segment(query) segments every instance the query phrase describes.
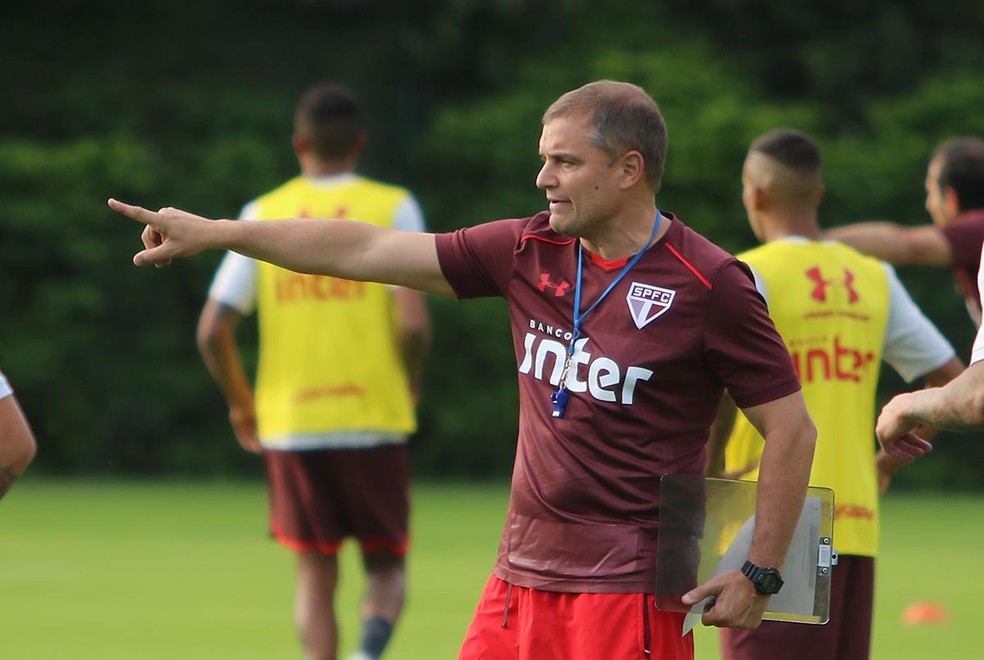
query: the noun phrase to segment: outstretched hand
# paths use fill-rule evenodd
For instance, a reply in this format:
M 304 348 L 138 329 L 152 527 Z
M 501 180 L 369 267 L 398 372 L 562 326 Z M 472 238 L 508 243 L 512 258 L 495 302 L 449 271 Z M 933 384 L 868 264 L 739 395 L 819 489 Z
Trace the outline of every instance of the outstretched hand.
M 154 264 L 158 269 L 171 263 L 174 257 L 185 257 L 194 255 L 207 248 L 206 231 L 212 221 L 202 217 L 176 209 L 167 207 L 155 212 L 110 198 L 108 202 L 109 207 L 115 211 L 145 225 L 141 237 L 145 249 L 134 255 L 133 263 L 138 266 Z
M 904 462 L 910 462 L 932 451 L 932 444 L 914 433 L 920 423 L 909 414 L 909 403 L 920 393 L 905 393 L 897 396 L 891 400 L 883 407 L 876 424 L 876 436 L 883 450 L 888 454 Z
M 902 435 L 893 439 L 879 439 L 885 452 L 904 462 L 910 462 L 931 452 L 934 445 L 912 432 L 907 432 Z

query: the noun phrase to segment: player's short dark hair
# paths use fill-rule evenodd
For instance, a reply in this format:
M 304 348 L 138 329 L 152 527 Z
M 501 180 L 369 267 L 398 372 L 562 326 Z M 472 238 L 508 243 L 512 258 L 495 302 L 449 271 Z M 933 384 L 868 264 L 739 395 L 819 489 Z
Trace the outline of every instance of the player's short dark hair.
M 945 141 L 934 150 L 933 159 L 940 158 L 940 166 L 938 184 L 941 189 L 949 187 L 955 191 L 961 211 L 984 209 L 984 140 L 974 137 L 963 137 Z
M 820 171 L 822 163 L 819 149 L 812 139 L 805 133 L 796 129 L 780 128 L 769 131 L 757 138 L 750 144 L 749 153 L 759 152 L 800 174 L 812 174 Z
M 668 137 L 665 121 L 655 101 L 639 86 L 624 82 L 602 80 L 586 84 L 561 96 L 543 114 L 543 124 L 558 117 L 584 113 L 593 117 L 594 131 L 587 137 L 590 143 L 616 158 L 631 150 L 637 150 L 643 157 L 646 180 L 654 191 L 658 191 L 664 171 Z
M 297 104 L 295 114 L 295 132 L 308 140 L 312 151 L 320 158 L 330 160 L 344 157 L 348 155 L 366 129 L 364 113 L 360 101 L 351 90 L 341 85 L 331 84 L 318 84 L 303 92 Z

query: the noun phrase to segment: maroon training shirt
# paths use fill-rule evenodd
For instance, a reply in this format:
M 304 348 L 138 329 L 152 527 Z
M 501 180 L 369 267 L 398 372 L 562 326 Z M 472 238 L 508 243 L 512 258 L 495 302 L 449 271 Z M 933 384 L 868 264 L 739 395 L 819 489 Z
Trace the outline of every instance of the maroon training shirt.
M 508 300 L 519 375 L 519 433 L 509 509 L 495 570 L 496 576 L 519 586 L 569 592 L 654 593 L 655 549 L 659 515 L 658 479 L 664 474 L 703 474 L 706 440 L 725 386 L 740 407 L 758 405 L 792 393 L 800 388 L 791 360 L 744 265 L 667 213 L 668 231 L 584 320 L 569 381 L 570 399 L 562 419 L 553 418 L 550 396 L 557 388 L 571 333 L 578 250 L 577 242 L 550 229 L 547 211 L 530 218 L 498 221 L 437 236 L 437 251 L 443 273 L 460 298 L 500 296 Z M 603 264 L 584 251 L 581 312 L 594 304 L 620 271 L 624 262 Z
M 941 230 L 949 244 L 953 255 L 952 272 L 956 290 L 963 296 L 969 313 L 976 326 L 981 320 L 981 302 L 977 285 L 977 275 L 980 265 L 982 246 L 984 242 L 984 209 L 962 214 Z

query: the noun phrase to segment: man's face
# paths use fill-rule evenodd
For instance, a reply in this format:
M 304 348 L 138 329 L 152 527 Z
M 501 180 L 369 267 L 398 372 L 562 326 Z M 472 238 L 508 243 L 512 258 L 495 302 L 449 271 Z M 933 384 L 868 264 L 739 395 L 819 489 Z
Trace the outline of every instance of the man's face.
M 953 219 L 951 210 L 944 194 L 939 185 L 939 178 L 942 161 L 938 158 L 932 160 L 928 167 L 925 181 L 926 197 L 925 206 L 934 223 L 938 226 L 946 226 Z
M 619 200 L 619 169 L 609 154 L 589 143 L 587 137 L 593 128 L 590 116 L 582 114 L 554 118 L 544 125 L 539 145 L 539 152 L 544 164 L 536 178 L 536 187 L 545 190 L 550 212 L 550 225 L 556 231 L 568 236 L 589 238 L 597 229 L 602 228 L 617 211 Z

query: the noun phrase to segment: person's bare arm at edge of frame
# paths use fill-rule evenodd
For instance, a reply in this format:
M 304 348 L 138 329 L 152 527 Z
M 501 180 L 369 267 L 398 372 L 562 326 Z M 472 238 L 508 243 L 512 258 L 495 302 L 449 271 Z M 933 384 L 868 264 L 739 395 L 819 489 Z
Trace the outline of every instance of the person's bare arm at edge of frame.
M 354 280 L 398 285 L 439 295 L 454 296 L 453 290 L 443 275 L 438 261 L 435 234 L 396 231 L 350 220 L 299 219 L 255 222 L 212 220 L 173 208 L 163 208 L 156 212 L 110 199 L 110 208 L 144 225 L 141 236 L 145 249 L 133 257 L 134 264 L 164 266 L 174 258 L 192 256 L 206 250 L 227 249 L 298 272 L 334 276 Z
M 801 390 L 773 401 L 743 409 L 743 413 L 766 440 L 761 460 L 756 503 L 756 523 L 748 560 L 759 566 L 781 568 L 805 499 L 817 434 L 815 426 L 807 411 Z M 709 596 L 715 597 L 714 603 L 704 611 L 702 618 L 703 625 L 752 629 L 758 627 L 768 602 L 768 596 L 757 595 L 751 582 L 740 571 L 734 570 L 712 578 L 684 595 L 683 604 L 690 606 Z
M 22 475 L 34 458 L 37 450 L 36 440 L 32 429 L 14 394 L 0 398 L 0 500 L 6 494 L 18 477 Z
M 897 395 L 884 406 L 879 415 L 876 425 L 876 436 L 883 450 L 904 460 L 919 457 L 919 437 L 912 432 L 920 426 L 931 426 L 945 430 L 961 432 L 984 428 L 984 362 L 975 362 L 942 388 L 930 388 Z M 917 443 L 914 452 L 913 443 Z

